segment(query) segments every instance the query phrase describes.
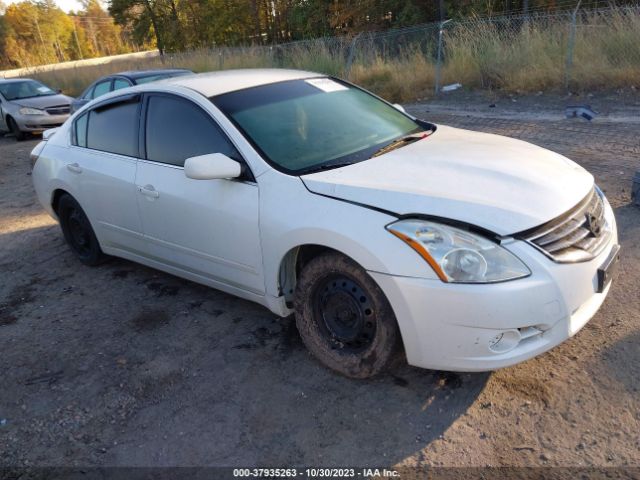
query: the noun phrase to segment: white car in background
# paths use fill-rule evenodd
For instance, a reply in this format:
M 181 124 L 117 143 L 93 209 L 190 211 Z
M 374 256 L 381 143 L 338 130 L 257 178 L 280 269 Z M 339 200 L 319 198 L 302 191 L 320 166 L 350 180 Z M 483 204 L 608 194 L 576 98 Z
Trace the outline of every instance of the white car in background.
M 426 123 L 347 82 L 313 73 L 287 70 L 238 70 L 186 77 L 120 90 L 89 103 L 33 150 L 35 190 L 44 208 L 59 221 L 71 249 L 84 264 L 97 265 L 107 254 L 125 258 L 258 302 L 282 317 L 294 313 L 302 341 L 321 362 L 347 376 L 365 378 L 382 371 L 403 348 L 409 363 L 424 368 L 461 371 L 483 371 L 509 366 L 551 349 L 579 331 L 597 311 L 607 295 L 619 247 L 613 210 L 589 173 L 563 156 L 519 140 Z

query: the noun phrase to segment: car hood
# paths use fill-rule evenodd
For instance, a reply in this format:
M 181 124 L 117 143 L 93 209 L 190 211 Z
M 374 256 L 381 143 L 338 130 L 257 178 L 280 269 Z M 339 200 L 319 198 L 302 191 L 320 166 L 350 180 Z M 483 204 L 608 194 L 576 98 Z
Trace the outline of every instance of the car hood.
M 40 109 L 63 105 L 70 105 L 72 98 L 61 94 L 57 94 L 55 95 L 48 95 L 44 96 L 20 99 L 13 100 L 12 102 L 22 107 L 28 107 Z
M 456 220 L 484 228 L 500 235 L 508 235 L 540 225 L 566 212 L 580 202 L 592 189 L 594 181 L 592 175 L 572 161 L 558 154 L 526 142 L 501 136 L 470 131 L 439 125 L 437 130 L 427 138 L 375 158 L 345 167 L 307 175 L 301 177 L 308 189 L 313 192 L 385 210 L 400 215 L 422 214 Z

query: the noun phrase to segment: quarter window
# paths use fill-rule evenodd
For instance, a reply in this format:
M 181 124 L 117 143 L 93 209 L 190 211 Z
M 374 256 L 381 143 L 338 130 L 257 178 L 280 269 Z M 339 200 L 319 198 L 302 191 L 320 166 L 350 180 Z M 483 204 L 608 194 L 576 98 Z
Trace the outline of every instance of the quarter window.
M 86 145 L 88 148 L 134 157 L 138 157 L 138 108 L 139 104 L 136 100 L 107 105 L 89 111 Z
M 74 144 L 81 147 L 87 147 L 87 131 L 88 115 L 89 114 L 85 113 L 76 120 L 74 124 Z
M 117 90 L 131 86 L 131 85 L 128 81 L 123 79 L 118 78 L 114 80 L 113 87 L 113 91 Z
M 175 97 L 163 96 L 151 96 L 148 101 L 146 128 L 146 147 L 147 159 L 163 163 L 179 166 L 183 166 L 186 159 L 195 156 L 213 153 L 222 153 L 231 158 L 241 160 L 240 155 L 225 135 L 215 123 L 212 118 L 199 107 L 186 100 Z
M 104 81 L 97 84 L 93 90 L 92 95 L 91 93 L 91 98 L 94 99 L 109 92 L 110 91 L 111 79 Z

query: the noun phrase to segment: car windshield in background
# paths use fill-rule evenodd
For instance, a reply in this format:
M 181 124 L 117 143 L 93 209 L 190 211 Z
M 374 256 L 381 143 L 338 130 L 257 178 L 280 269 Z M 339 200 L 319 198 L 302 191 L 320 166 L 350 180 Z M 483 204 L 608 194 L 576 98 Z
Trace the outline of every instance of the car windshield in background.
M 231 120 L 274 166 L 289 173 L 300 174 L 367 160 L 382 147 L 404 136 L 425 130 L 415 122 L 391 106 L 362 90 L 330 78 L 309 79 L 289 81 L 266 85 L 212 97 L 211 101 Z
M 0 84 L 0 92 L 7 101 L 36 97 L 42 96 L 55 95 L 55 91 L 41 83 L 33 80 L 27 80 L 23 81 L 19 81 Z
M 165 79 L 186 75 L 190 75 L 190 72 L 175 72 L 173 73 L 169 73 L 154 75 L 143 77 L 139 77 L 135 79 L 136 84 L 140 85 L 143 84 Z

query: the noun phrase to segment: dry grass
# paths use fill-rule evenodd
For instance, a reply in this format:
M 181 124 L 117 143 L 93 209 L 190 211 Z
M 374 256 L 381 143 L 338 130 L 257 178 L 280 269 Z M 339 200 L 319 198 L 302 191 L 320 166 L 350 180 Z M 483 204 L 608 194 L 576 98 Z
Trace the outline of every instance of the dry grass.
M 640 14 L 621 11 L 581 16 L 576 31 L 573 67 L 569 75 L 566 68 L 570 28 L 568 19 L 525 23 L 514 21 L 497 23 L 485 22 L 470 22 L 450 27 L 445 34 L 444 64 L 442 71 L 443 84 L 459 82 L 468 88 L 499 89 L 522 92 L 563 89 L 567 76 L 572 90 L 627 87 L 640 85 Z M 46 72 L 32 72 L 33 76 L 72 95 L 77 95 L 98 77 L 123 70 L 168 67 L 188 68 L 196 72 L 236 68 L 267 67 L 283 67 L 303 69 L 345 77 L 392 101 L 408 101 L 432 94 L 435 74 L 433 37 L 431 43 L 407 47 L 392 54 L 369 43 L 361 43 L 349 74 L 344 73 L 350 48 L 348 42 L 336 43 L 311 42 L 278 47 L 200 50 L 135 61 L 116 61 L 106 64 Z
M 357 84 L 361 85 L 385 99 L 394 102 L 405 102 L 417 99 L 433 92 L 433 88 L 435 76 L 435 66 L 420 51 L 404 54 L 392 60 L 386 60 L 378 56 L 370 63 L 366 65 L 358 64 L 354 65 L 351 71 L 350 80 Z
M 565 66 L 567 25 L 551 25 L 544 29 L 523 25 L 516 32 L 513 26 L 487 24 L 471 24 L 457 27 L 448 32 L 446 53 L 447 57 L 443 75 L 445 82 L 454 81 L 483 88 L 499 88 L 507 90 L 533 91 L 559 88 L 563 83 Z

